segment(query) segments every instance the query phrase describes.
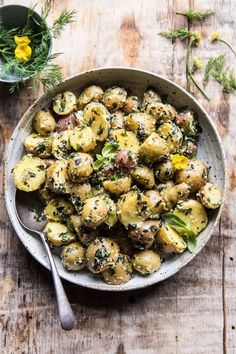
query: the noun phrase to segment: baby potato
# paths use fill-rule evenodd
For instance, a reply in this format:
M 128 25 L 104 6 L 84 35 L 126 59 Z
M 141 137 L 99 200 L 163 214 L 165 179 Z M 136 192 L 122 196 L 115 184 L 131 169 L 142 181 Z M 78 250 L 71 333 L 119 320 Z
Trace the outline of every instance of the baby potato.
M 96 140 L 101 141 L 103 141 L 107 139 L 108 135 L 108 131 L 110 127 L 110 125 L 109 121 L 110 117 L 109 113 L 104 105 L 100 103 L 94 102 L 92 102 L 85 106 L 84 110 L 84 114 L 82 124 L 90 127 Z
M 57 120 L 56 127 L 56 132 L 59 133 L 60 133 L 67 130 L 73 130 L 77 124 L 77 119 L 75 113 L 79 113 L 78 112 L 74 112 L 72 113 L 68 114 L 70 115 L 63 116 L 59 119 Z
M 144 275 L 146 275 L 151 274 L 155 272 L 160 268 L 161 262 L 160 257 L 155 251 L 151 250 L 142 250 L 134 255 L 132 259 L 132 264 L 134 269 L 140 273 Z
M 149 104 L 146 109 L 147 113 L 154 117 L 158 122 L 163 122 L 171 120 L 172 121 L 176 117 L 177 113 L 174 107 L 169 104 L 159 103 L 160 102 L 155 102 L 150 104 Z
M 24 144 L 25 148 L 28 153 L 32 153 L 34 155 L 38 157 L 44 158 L 48 158 L 51 156 L 52 150 L 52 138 L 49 136 L 43 136 L 38 134 L 32 133 L 25 139 Z
M 140 155 L 145 162 L 153 162 L 158 161 L 162 159 L 167 156 L 170 152 L 169 148 L 165 140 L 160 137 L 157 133 L 152 133 L 143 143 L 140 147 L 139 150 Z
M 140 184 L 144 186 L 145 189 L 150 189 L 155 185 L 155 181 L 154 174 L 152 169 L 148 167 L 143 165 L 138 165 L 140 166 L 136 166 L 131 172 L 131 174 L 132 178 Z
M 119 145 L 120 149 L 124 149 L 129 150 L 133 152 L 137 153 L 139 149 L 139 142 L 136 136 L 133 132 L 125 130 L 126 129 L 114 129 L 110 131 L 110 138 L 111 140 L 115 140 Z
M 78 237 L 81 243 L 86 246 L 86 247 L 98 237 L 99 237 L 99 233 L 97 230 L 93 229 L 89 229 L 83 226 L 82 227 L 81 217 L 78 215 L 74 215 L 76 214 L 69 216 L 69 219 L 72 225 L 75 230 Z
M 149 198 L 147 198 L 144 194 L 136 192 L 137 191 L 131 191 L 127 193 L 122 195 L 117 204 L 117 212 L 119 220 L 126 228 L 129 226 L 135 226 L 149 217 L 151 213 L 150 210 L 150 205 Z
M 127 92 L 122 88 L 114 86 L 106 90 L 103 95 L 102 101 L 109 111 L 114 112 L 119 109 L 123 107 L 126 102 L 127 94 Z
M 149 249 L 153 244 L 155 236 L 157 232 L 160 227 L 160 222 L 155 220 L 146 220 L 138 226 L 134 228 L 132 228 L 129 232 L 129 236 L 137 245 L 138 243 L 139 249 L 144 248 Z
M 156 239 L 157 245 L 159 245 L 161 249 L 164 253 L 181 253 L 187 248 L 187 244 L 186 243 L 179 233 L 178 233 L 172 228 L 168 225 L 164 224 L 162 224 L 156 235 Z
M 124 129 L 124 113 L 120 110 L 118 110 L 115 112 L 110 116 L 111 126 L 112 129 Z
M 119 285 L 127 283 L 131 278 L 132 276 L 132 264 L 130 259 L 129 256 L 128 256 L 124 254 L 120 254 L 114 266 L 103 271 L 102 273 L 102 277 L 105 282 L 111 285 Z
M 77 242 L 73 242 L 63 248 L 61 255 L 61 257 L 62 263 L 65 268 L 70 271 L 78 271 L 82 270 L 85 266 L 85 249 L 81 244 Z
M 124 105 L 122 108 L 123 111 L 127 114 L 129 114 L 137 111 L 139 107 L 139 100 L 137 96 L 128 96 Z
M 123 149 L 123 150 L 118 151 L 115 156 L 115 164 L 117 168 L 122 169 L 122 168 L 131 169 L 131 168 L 136 166 L 138 161 L 138 157 L 137 154 L 131 151 Z
M 43 160 L 37 157 L 33 157 L 32 155 L 25 155 L 15 166 L 13 170 L 13 178 L 15 186 L 20 190 L 27 192 L 31 192 L 39 189 L 41 185 L 45 182 L 46 170 L 46 165 Z
M 205 183 L 207 184 L 199 189 L 198 195 L 199 201 L 207 208 L 212 209 L 216 209 L 220 206 L 222 199 L 221 192 L 219 188 L 216 184 L 210 183 Z
M 145 113 L 141 112 L 136 112 L 138 113 L 132 113 L 125 117 L 125 119 L 124 123 L 127 130 L 129 130 L 133 131 L 138 134 L 139 138 L 145 137 L 149 135 L 155 131 L 155 119 L 151 116 Z
M 198 126 L 197 121 L 194 116 L 194 113 L 188 110 L 188 111 L 183 112 L 178 114 L 175 118 L 175 122 L 181 129 L 184 133 L 186 135 L 190 136 L 194 138 L 198 135 Z
M 77 105 L 78 109 L 82 110 L 86 105 L 92 101 L 100 101 L 103 95 L 103 89 L 99 86 L 95 85 L 91 85 L 83 90 L 79 96 L 77 100 Z
M 155 171 L 155 175 L 161 182 L 165 182 L 172 179 L 174 176 L 174 167 L 171 161 L 169 160 L 166 161 L 161 163 L 160 163 L 156 166 Z
M 161 102 L 161 98 L 158 93 L 151 89 L 149 89 L 144 93 L 143 97 L 142 106 L 141 105 L 142 111 L 145 111 L 149 104 L 154 103 L 156 103 Z
M 89 198 L 84 201 L 83 210 L 82 208 L 81 216 L 82 224 L 90 228 L 96 228 L 107 220 L 107 216 L 109 209 L 109 207 L 105 201 L 101 196 L 97 196 L 95 197 Z
M 73 183 L 71 184 L 70 193 L 75 196 L 79 198 L 82 202 L 86 199 L 90 197 L 92 193 L 92 191 L 90 183 L 86 182 L 82 183 Z
M 41 201 L 43 204 L 47 205 L 48 202 L 52 199 L 56 197 L 56 195 L 48 188 L 47 188 L 46 184 L 43 184 L 39 189 L 38 191 L 39 197 Z
M 93 150 L 96 144 L 95 138 L 92 129 L 89 127 L 84 126 L 80 126 L 73 129 L 70 136 L 70 143 L 73 149 L 77 151 L 81 151 L 86 152 Z
M 49 221 L 46 226 L 44 230 L 47 239 L 51 245 L 58 247 L 69 244 L 70 243 L 76 241 L 76 236 L 72 233 L 71 232 L 66 225 L 59 222 L 53 221 Z
M 165 181 L 167 182 L 159 184 L 156 186 L 156 190 L 159 192 L 163 191 L 165 188 L 174 186 L 175 184 L 172 180 L 168 180 L 170 181 Z
M 56 133 L 53 135 L 52 146 L 52 153 L 56 159 L 60 160 L 67 159 L 71 151 L 70 138 L 72 130 L 67 130 L 65 131 L 60 132 L 62 133 Z
M 70 181 L 68 171 L 68 162 L 65 160 L 56 160 L 55 162 L 50 165 L 47 169 L 46 178 L 46 186 L 54 192 L 57 193 L 66 193 L 64 194 L 70 193 Z
M 114 201 L 106 195 L 104 197 L 103 195 L 103 200 L 104 200 L 108 207 L 107 220 L 106 218 L 105 224 L 108 225 L 109 228 L 113 227 L 117 222 L 118 221 L 116 205 Z
M 110 267 L 115 265 L 118 258 L 120 249 L 117 243 L 111 239 L 102 237 L 103 238 L 98 238 L 93 241 L 88 247 L 86 253 L 86 255 L 87 265 L 90 271 L 94 273 L 98 273 L 102 272 Z
M 93 159 L 90 154 L 84 153 L 75 153 L 70 156 L 68 160 L 69 166 L 69 173 L 70 177 L 73 182 L 80 182 L 84 181 L 90 177 L 93 171 Z
M 155 190 L 148 190 L 150 191 L 146 191 L 144 194 L 149 200 L 150 209 L 151 213 L 150 218 L 159 219 L 160 215 L 165 209 L 165 204 L 159 192 Z
M 103 183 L 103 187 L 108 191 L 113 194 L 115 194 L 117 195 L 125 193 L 129 191 L 131 186 L 131 178 L 127 176 L 128 177 L 121 177 L 115 180 L 105 180 Z
M 160 136 L 162 138 L 166 141 L 171 153 L 173 153 L 177 152 L 180 148 L 182 144 L 183 140 L 183 135 L 179 127 L 177 126 L 172 122 L 165 122 L 158 127 L 157 132 Z
M 189 160 L 186 168 L 178 171 L 176 173 L 176 183 L 182 183 L 184 182 L 191 186 L 191 192 L 196 193 L 203 186 L 207 183 L 208 177 L 208 171 L 207 167 L 201 160 L 193 159 Z
M 74 213 L 74 208 L 72 204 L 67 200 L 64 198 L 57 198 L 55 199 L 51 199 L 48 204 L 44 210 L 44 212 L 47 218 L 54 221 L 63 221 L 64 218 Z
M 56 126 L 56 122 L 54 118 L 49 111 L 40 110 L 35 114 L 34 121 L 34 128 L 36 131 L 38 133 L 42 135 L 47 135 L 51 133 L 55 130 Z
M 76 97 L 73 93 L 69 91 L 65 91 L 64 93 L 60 93 L 55 96 L 53 100 L 53 109 L 56 114 L 61 115 L 66 115 L 70 113 L 76 109 Z
M 196 200 L 192 199 L 189 199 L 184 201 L 180 201 L 176 206 L 174 213 L 182 219 L 185 223 L 190 225 L 191 230 L 197 235 L 207 226 L 208 221 L 208 217 L 206 211 L 204 207 L 201 203 Z
M 160 193 L 162 198 L 165 205 L 165 209 L 167 210 L 171 209 L 176 205 L 179 200 L 183 200 L 187 199 L 191 191 L 191 187 L 186 183 L 182 182 L 184 183 L 177 184 L 173 186 L 168 186 L 163 190 Z

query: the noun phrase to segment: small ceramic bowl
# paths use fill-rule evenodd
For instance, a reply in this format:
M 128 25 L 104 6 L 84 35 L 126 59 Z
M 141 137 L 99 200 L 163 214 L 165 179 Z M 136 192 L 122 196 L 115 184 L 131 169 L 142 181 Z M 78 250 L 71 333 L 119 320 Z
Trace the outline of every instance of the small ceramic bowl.
M 27 7 L 20 5 L 7 5 L 5 6 L 1 6 L 0 9 L 0 23 L 1 27 L 7 30 L 9 30 L 18 27 L 22 28 L 25 24 L 27 19 L 28 13 L 30 9 Z M 13 74 L 11 74 L 5 77 L 1 78 L 1 63 L 2 63 L 4 59 L 3 59 L 0 54 L 0 82 L 11 83 L 13 83 L 21 81 L 25 81 L 30 78 L 28 77 L 19 77 Z M 37 13 L 37 12 L 33 11 L 33 15 L 36 20 L 39 24 L 42 20 L 41 16 Z M 38 32 L 40 27 L 35 23 L 34 26 L 35 33 L 37 33 Z M 50 54 L 51 50 L 52 41 L 50 38 L 49 49 L 49 53 L 47 54 Z
M 179 109 L 186 107 L 193 111 L 197 114 L 199 122 L 202 128 L 202 133 L 200 136 L 198 157 L 204 161 L 210 167 L 210 178 L 212 182 L 218 184 L 224 195 L 225 187 L 225 159 L 220 138 L 216 130 L 210 117 L 196 99 L 183 89 L 174 83 L 162 77 L 146 71 L 136 69 L 120 68 L 107 68 L 91 70 L 70 78 L 55 88 L 54 94 L 68 90 L 73 92 L 78 95 L 84 87 L 92 84 L 96 84 L 106 88 L 107 86 L 118 85 L 129 90 L 135 95 L 141 97 L 146 89 L 150 86 L 154 88 L 162 95 L 166 97 L 168 102 Z M 132 290 L 146 287 L 152 284 L 160 282 L 176 273 L 184 266 L 193 259 L 200 250 L 204 247 L 211 236 L 214 228 L 220 217 L 222 206 L 218 209 L 209 212 L 209 222 L 206 228 L 198 235 L 196 251 L 192 254 L 187 251 L 180 255 L 170 255 L 161 266 L 160 270 L 149 276 L 142 276 L 136 273 L 134 277 L 126 284 L 117 286 L 108 285 L 88 271 L 84 270 L 78 273 L 69 272 L 64 269 L 59 258 L 55 256 L 56 263 L 61 277 L 73 283 L 86 287 L 100 290 L 113 291 L 119 291 Z M 49 269 L 49 263 L 41 241 L 24 230 L 17 219 L 14 204 L 15 188 L 11 172 L 16 163 L 21 159 L 24 152 L 23 142 L 27 136 L 31 133 L 33 120 L 35 114 L 38 110 L 49 106 L 52 100 L 51 96 L 45 94 L 30 107 L 24 115 L 15 129 L 6 154 L 5 165 L 5 192 L 6 204 L 10 219 L 17 234 L 24 245 L 33 256 L 43 265 Z

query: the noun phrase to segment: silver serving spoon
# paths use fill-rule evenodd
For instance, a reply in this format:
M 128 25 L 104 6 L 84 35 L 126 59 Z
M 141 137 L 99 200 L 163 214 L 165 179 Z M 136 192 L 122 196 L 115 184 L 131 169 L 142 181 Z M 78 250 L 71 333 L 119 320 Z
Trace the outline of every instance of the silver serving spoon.
M 38 196 L 35 192 L 23 192 L 19 190 L 16 190 L 15 199 L 15 203 L 16 213 L 20 222 L 24 228 L 31 232 L 35 233 L 39 235 L 43 243 L 45 249 L 47 253 L 50 264 L 56 294 L 59 312 L 59 316 L 62 328 L 65 330 L 69 330 L 73 329 L 75 322 L 74 313 L 73 315 L 72 309 L 65 292 L 60 278 L 49 246 L 45 239 L 43 231 L 47 221 L 41 219 L 42 214 L 40 214 L 40 202 Z

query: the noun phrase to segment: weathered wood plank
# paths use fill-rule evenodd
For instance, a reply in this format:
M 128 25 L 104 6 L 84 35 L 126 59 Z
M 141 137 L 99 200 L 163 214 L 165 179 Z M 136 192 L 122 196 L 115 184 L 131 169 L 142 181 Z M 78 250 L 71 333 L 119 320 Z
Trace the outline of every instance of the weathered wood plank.
M 235 134 L 236 127 L 233 116 L 236 106 L 235 97 L 221 94 L 218 83 L 210 82 L 208 89 L 212 101 L 208 103 L 197 94 L 197 96 L 210 113 L 222 136 L 229 163 L 230 188 L 222 221 L 211 240 L 202 252 L 185 268 L 175 276 L 161 284 L 142 291 L 122 294 L 106 294 L 84 289 L 65 283 L 66 290 L 72 303 L 77 319 L 76 329 L 69 333 L 62 332 L 58 322 L 57 311 L 50 273 L 43 268 L 28 254 L 14 233 L 7 216 L 5 208 L 0 208 L 1 231 L 0 254 L 0 342 L 1 352 L 9 354 L 14 353 L 85 353 L 162 353 L 167 354 L 236 353 L 235 322 L 236 303 L 235 298 L 235 284 L 236 254 L 235 241 L 234 202 L 236 182 L 235 173 Z M 147 69 L 171 78 L 181 85 L 186 87 L 185 56 L 185 45 L 181 43 L 172 44 L 168 41 L 158 36 L 157 33 L 172 27 L 185 25 L 186 21 L 182 16 L 175 16 L 175 9 L 182 10 L 191 5 L 196 8 L 207 8 L 204 0 L 162 0 L 158 1 L 150 0 L 118 0 L 114 2 L 107 0 L 63 0 L 54 4 L 53 19 L 63 7 L 78 9 L 77 21 L 64 32 L 61 40 L 55 41 L 54 52 L 66 52 L 58 59 L 66 76 L 95 67 L 118 65 L 133 66 Z M 35 99 L 34 95 L 25 89 L 12 97 L 0 86 L 0 149 L 7 145 L 11 132 L 23 113 Z M 217 12 L 216 16 L 209 18 L 203 26 L 193 26 L 203 31 L 205 36 L 219 28 L 224 37 L 232 41 L 235 29 L 235 2 L 214 0 L 210 4 Z M 224 48 L 218 44 L 212 46 L 205 40 L 194 52 L 206 61 L 213 54 L 222 52 Z M 3 204 L 2 166 L 1 168 L 0 199 Z M 4 4 L 12 4 L 14 0 L 5 0 Z M 21 4 L 29 4 L 30 0 L 22 0 Z M 202 78 L 203 72 L 199 72 L 198 79 Z

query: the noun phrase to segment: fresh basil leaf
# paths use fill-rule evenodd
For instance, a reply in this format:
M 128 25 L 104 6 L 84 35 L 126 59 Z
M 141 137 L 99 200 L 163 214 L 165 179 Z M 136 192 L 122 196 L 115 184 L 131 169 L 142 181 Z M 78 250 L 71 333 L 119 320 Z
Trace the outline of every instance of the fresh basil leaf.
M 197 244 L 196 234 L 195 236 L 194 232 L 190 237 L 190 234 L 187 238 L 187 246 L 190 253 L 193 253 L 196 248 Z
M 115 153 L 118 149 L 119 148 L 119 144 L 115 142 L 110 142 L 112 143 L 107 143 L 102 150 L 102 156 L 105 157 L 110 157 L 110 155 Z
M 98 160 L 97 159 L 93 165 L 93 169 L 96 171 L 98 171 L 105 162 L 106 161 L 105 157 L 100 157 Z

